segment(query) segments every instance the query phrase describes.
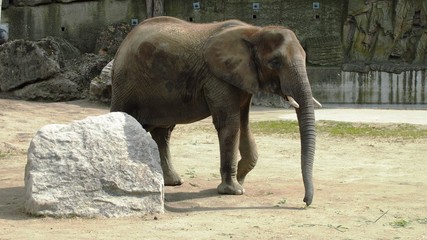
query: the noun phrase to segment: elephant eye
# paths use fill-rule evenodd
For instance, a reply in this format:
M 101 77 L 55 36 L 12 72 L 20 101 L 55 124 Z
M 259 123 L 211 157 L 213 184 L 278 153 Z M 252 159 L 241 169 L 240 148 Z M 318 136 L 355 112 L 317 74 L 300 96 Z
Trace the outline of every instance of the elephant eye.
M 280 58 L 276 57 L 274 58 L 270 60 L 269 60 L 267 64 L 270 69 L 278 69 L 282 66 L 282 62 L 281 62 Z

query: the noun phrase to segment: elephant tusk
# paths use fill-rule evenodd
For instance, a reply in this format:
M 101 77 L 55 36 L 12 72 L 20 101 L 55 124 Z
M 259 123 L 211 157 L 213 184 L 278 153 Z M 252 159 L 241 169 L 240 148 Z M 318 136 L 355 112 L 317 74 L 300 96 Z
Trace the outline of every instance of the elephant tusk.
M 289 96 L 287 96 L 287 98 L 291 105 L 295 108 L 299 108 L 299 104 L 295 101 L 295 99 Z
M 322 104 L 319 102 L 313 97 L 312 98 L 314 103 L 317 107 L 322 108 Z

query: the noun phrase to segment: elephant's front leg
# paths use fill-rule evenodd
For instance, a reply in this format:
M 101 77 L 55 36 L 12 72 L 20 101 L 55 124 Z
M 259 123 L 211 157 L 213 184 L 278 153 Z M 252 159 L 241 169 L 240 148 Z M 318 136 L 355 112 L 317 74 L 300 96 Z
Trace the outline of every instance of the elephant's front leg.
M 240 195 L 244 193 L 244 189 L 239 183 L 236 178 L 237 172 L 237 163 L 240 134 L 240 108 L 242 101 L 242 96 L 244 93 L 237 88 L 219 79 L 211 79 L 207 81 L 204 90 L 205 96 L 212 115 L 213 122 L 218 133 L 220 152 L 220 171 L 222 180 L 221 184 L 217 187 L 218 193 L 223 194 Z
M 244 189 L 239 183 L 236 178 L 237 172 L 237 161 L 239 141 L 240 129 L 239 130 L 240 125 L 239 121 L 233 120 L 223 121 L 219 120 L 220 123 L 213 121 L 218 132 L 220 149 L 220 153 L 221 165 L 220 170 L 222 181 L 217 189 L 220 194 L 240 195 L 244 193 Z

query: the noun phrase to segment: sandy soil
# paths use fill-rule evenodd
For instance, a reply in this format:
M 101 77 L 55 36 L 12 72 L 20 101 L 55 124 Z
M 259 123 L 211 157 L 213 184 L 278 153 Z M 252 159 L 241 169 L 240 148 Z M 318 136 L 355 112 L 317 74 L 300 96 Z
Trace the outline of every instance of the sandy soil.
M 12 100 L 0 100 L 0 240 L 11 239 L 208 239 L 427 239 L 427 139 L 417 140 L 337 138 L 319 134 L 315 164 L 315 198 L 311 207 L 304 209 L 302 184 L 299 163 L 299 137 L 256 135 L 260 158 L 258 165 L 248 176 L 245 183 L 246 194 L 242 196 L 221 196 L 216 193 L 216 187 L 219 183 L 219 156 L 217 139 L 213 127 L 206 128 L 201 126 L 211 126 L 209 118 L 195 124 L 179 126 L 174 133 L 172 143 L 172 153 L 175 159 L 175 165 L 186 181 L 184 185 L 177 187 L 165 187 L 165 214 L 150 215 L 143 218 L 95 219 L 67 219 L 37 218 L 28 216 L 23 212 L 24 188 L 24 170 L 28 145 L 37 130 L 44 125 L 54 123 L 66 123 L 92 115 L 99 115 L 109 112 L 107 107 L 84 101 L 65 103 L 37 103 Z M 264 109 L 251 112 L 251 121 L 275 120 L 285 113 L 292 114 L 291 110 L 280 110 Z

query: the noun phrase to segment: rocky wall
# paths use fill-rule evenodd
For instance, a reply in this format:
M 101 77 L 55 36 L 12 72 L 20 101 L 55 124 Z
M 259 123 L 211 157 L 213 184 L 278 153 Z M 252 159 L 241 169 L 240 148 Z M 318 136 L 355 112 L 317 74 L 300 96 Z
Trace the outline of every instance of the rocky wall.
M 345 54 L 346 62 L 360 63 L 364 65 L 372 63 L 387 63 L 390 67 L 385 71 L 393 71 L 393 67 L 405 64 L 420 65 L 425 67 L 427 64 L 427 1 L 423 0 L 373 0 L 369 1 L 361 0 L 353 0 L 348 2 L 348 12 L 343 27 L 343 47 Z M 350 70 L 366 72 L 374 69 L 362 69 L 355 65 L 345 70 Z

